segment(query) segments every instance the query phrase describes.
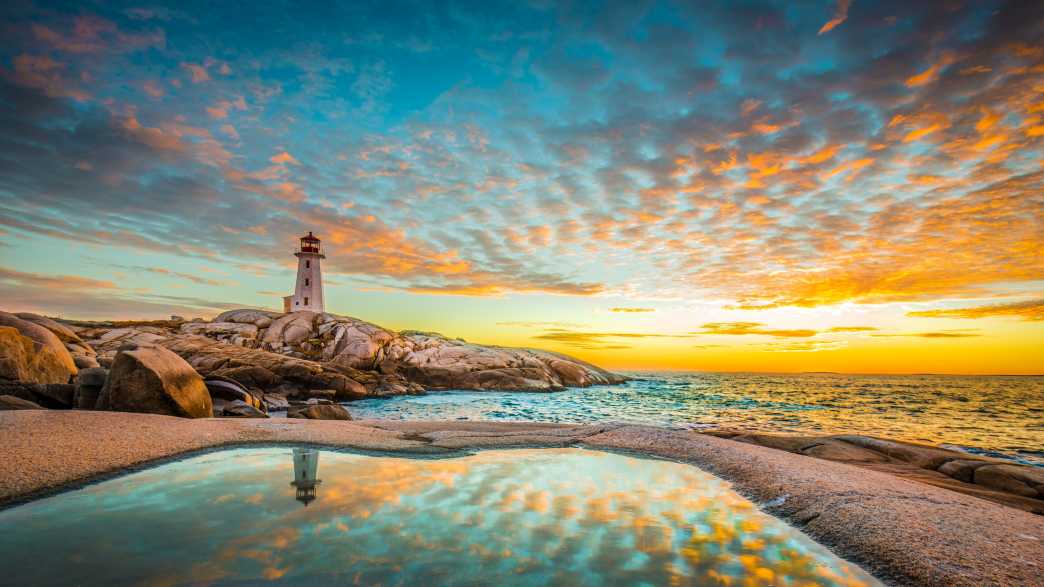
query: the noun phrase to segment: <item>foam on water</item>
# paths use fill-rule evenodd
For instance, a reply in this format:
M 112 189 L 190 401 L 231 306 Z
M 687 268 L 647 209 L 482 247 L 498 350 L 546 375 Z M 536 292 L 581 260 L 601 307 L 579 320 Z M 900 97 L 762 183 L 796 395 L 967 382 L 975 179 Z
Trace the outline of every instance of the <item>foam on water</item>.
M 933 444 L 1044 466 L 1044 377 L 900 375 L 896 376 L 823 374 L 642 373 L 626 385 L 571 389 L 550 394 L 527 394 L 496 392 L 435 392 L 426 396 L 409 396 L 383 400 L 367 400 L 346 404 L 356 418 L 507 420 L 583 423 L 613 421 L 699 428 L 721 426 L 770 432 L 829 434 L 840 433 L 863 434 Z

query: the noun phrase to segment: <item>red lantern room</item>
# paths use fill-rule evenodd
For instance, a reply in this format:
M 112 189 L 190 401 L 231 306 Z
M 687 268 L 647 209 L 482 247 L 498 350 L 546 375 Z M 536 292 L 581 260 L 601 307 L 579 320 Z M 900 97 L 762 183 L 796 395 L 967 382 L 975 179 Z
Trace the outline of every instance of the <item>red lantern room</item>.
M 320 239 L 314 236 L 310 230 L 308 235 L 301 238 L 300 241 L 300 252 L 305 253 L 313 253 L 320 254 Z

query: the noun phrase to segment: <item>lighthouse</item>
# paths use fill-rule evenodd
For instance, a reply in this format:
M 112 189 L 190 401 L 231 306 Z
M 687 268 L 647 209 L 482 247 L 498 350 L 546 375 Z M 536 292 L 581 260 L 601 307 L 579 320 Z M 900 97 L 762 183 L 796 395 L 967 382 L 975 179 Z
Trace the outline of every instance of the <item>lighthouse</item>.
M 321 251 L 321 244 L 320 239 L 314 236 L 311 231 L 305 236 L 300 238 L 300 247 L 294 254 L 298 259 L 298 267 L 294 295 L 284 297 L 284 312 L 293 312 L 305 310 L 320 312 L 325 312 L 321 268 L 320 261 L 326 257 Z
M 317 479 L 318 458 L 319 454 L 317 450 L 304 448 L 294 448 L 292 457 L 294 468 L 294 479 L 290 485 L 296 488 L 295 498 L 306 506 L 316 499 L 316 487 L 321 481 Z

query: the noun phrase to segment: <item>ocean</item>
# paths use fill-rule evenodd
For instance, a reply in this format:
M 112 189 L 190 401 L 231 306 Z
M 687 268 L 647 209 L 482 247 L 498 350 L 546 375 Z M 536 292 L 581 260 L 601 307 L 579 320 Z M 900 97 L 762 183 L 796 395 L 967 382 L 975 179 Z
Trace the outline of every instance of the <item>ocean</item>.
M 1044 467 L 1044 376 L 857 375 L 826 373 L 807 374 L 635 372 L 625 374 L 636 378 L 624 385 L 577 388 L 551 393 L 484 392 L 462 391 L 432 392 L 427 395 L 356 401 L 346 405 L 357 419 L 440 419 L 526 421 L 577 423 L 626 422 L 695 429 L 721 427 L 767 432 L 821 434 L 861 434 L 942 446 Z

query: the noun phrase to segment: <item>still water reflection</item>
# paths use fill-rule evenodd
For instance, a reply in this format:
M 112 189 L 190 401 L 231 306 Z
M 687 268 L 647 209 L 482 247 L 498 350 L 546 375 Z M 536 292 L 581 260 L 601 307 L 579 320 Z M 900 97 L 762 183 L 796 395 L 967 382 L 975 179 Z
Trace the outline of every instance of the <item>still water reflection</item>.
M 687 465 L 577 449 L 490 451 L 463 457 L 437 460 L 370 456 L 308 449 L 263 448 L 220 451 L 153 468 L 0 512 L 0 558 L 6 562 L 0 583 L 27 585 L 90 584 L 138 584 L 161 585 L 280 581 L 297 584 L 472 585 L 618 584 L 781 585 L 875 585 L 879 583 L 782 522 L 763 513 L 719 479 Z

